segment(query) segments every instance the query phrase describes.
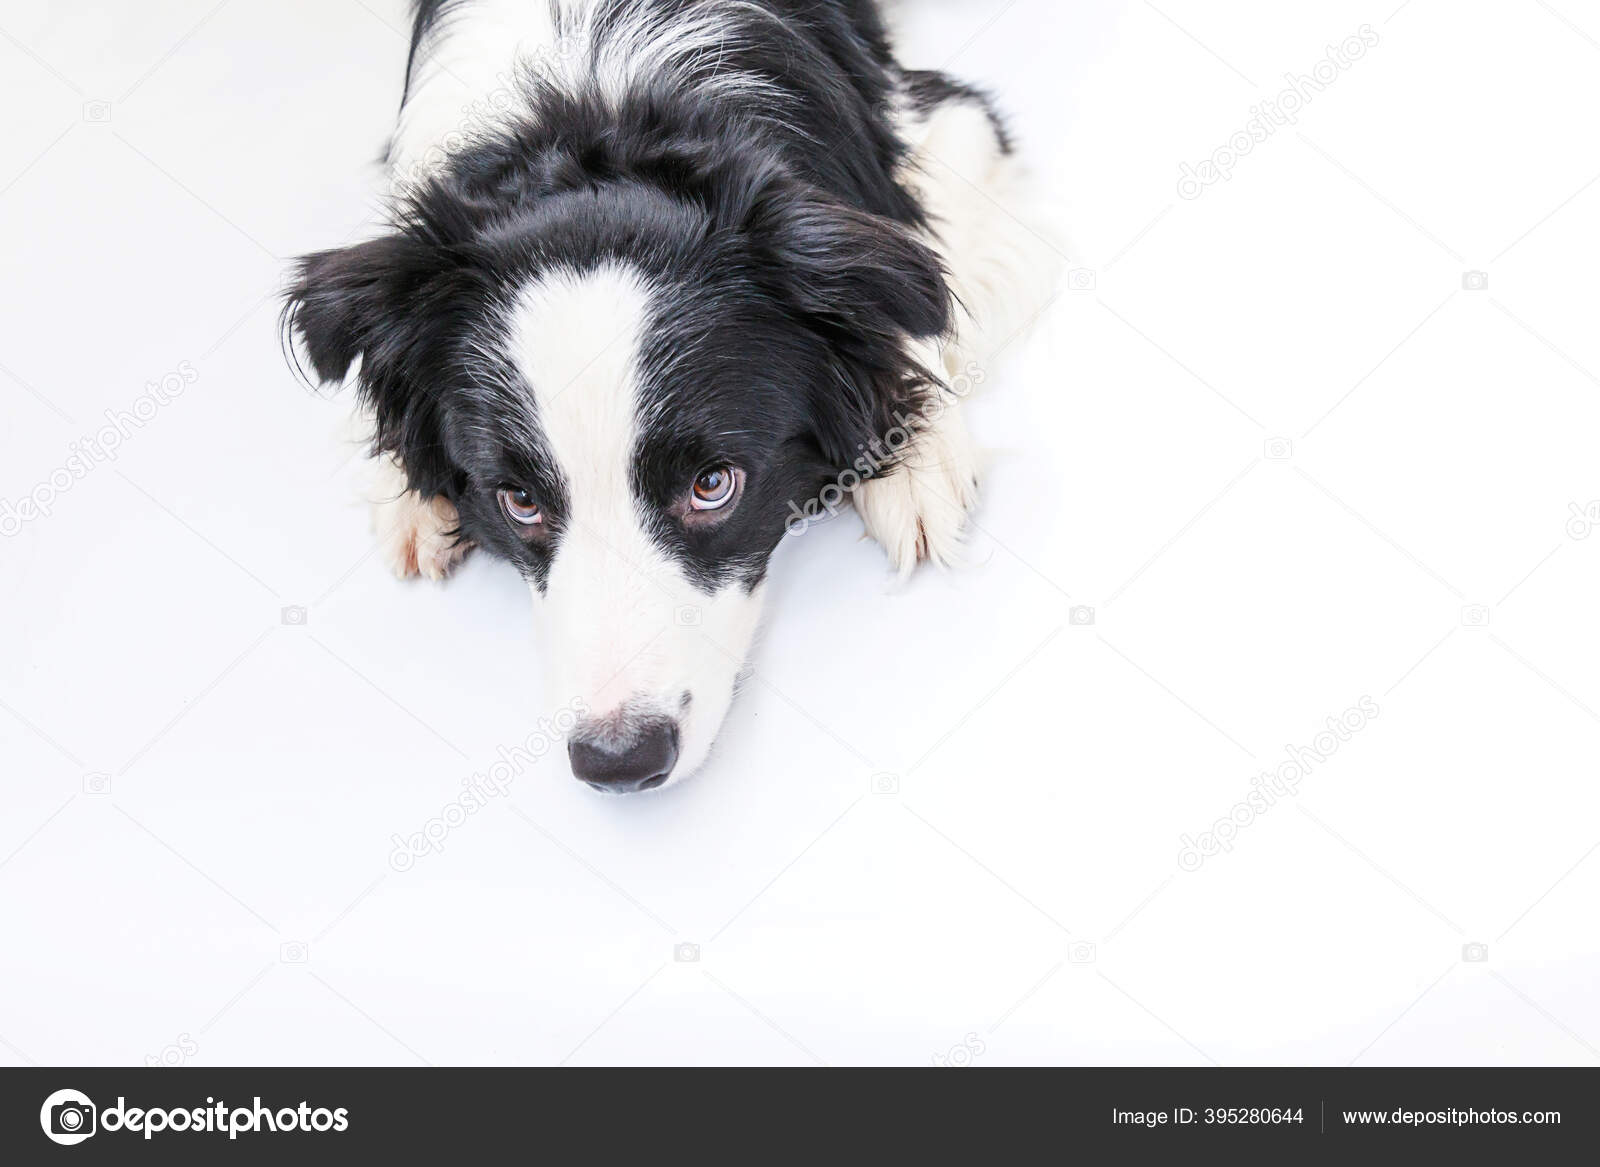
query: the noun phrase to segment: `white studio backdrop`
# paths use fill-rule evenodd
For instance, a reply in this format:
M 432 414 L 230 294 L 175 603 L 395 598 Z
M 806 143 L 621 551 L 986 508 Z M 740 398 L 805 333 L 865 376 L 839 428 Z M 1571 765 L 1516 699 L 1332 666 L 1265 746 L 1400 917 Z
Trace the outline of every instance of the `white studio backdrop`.
M 1059 204 L 1066 279 L 1037 329 L 997 359 L 971 415 L 990 459 L 968 567 L 897 585 L 849 512 L 782 547 L 752 672 L 707 769 L 659 797 L 602 799 L 570 779 L 559 745 L 408 865 L 393 852 L 560 706 L 543 688 L 524 587 L 509 568 L 477 558 L 446 586 L 396 583 L 375 559 L 337 404 L 298 386 L 279 354 L 274 296 L 289 258 L 369 231 L 407 43 L 399 0 L 0 4 L 0 239 L 0 508 L 39 493 L 51 513 L 8 525 L 0 549 L 0 1064 L 861 1063 L 1594 1063 L 1599 1060 L 1600 666 L 1600 343 L 1593 258 L 1600 242 L 1600 6 L 1591 2 L 1226 4 L 943 0 L 899 5 L 905 56 L 993 86 Z M 76 443 L 121 420 L 115 455 L 63 484 Z

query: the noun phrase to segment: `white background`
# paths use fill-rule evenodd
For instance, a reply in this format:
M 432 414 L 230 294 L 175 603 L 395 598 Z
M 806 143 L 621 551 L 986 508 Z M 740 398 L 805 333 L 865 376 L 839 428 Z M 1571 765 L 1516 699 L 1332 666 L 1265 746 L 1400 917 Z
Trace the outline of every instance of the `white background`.
M 596 797 L 551 756 L 404 874 L 390 868 L 391 835 L 415 832 L 548 712 L 522 584 L 507 567 L 477 558 L 446 586 L 396 583 L 376 560 L 335 404 L 296 385 L 278 352 L 273 297 L 288 258 L 367 231 L 406 50 L 399 0 L 162 0 L 138 4 L 0 3 L 0 411 L 0 506 L 31 492 L 149 383 L 188 362 L 199 378 L 0 551 L 0 1063 L 930 1063 L 969 1041 L 979 1063 L 1594 1063 L 1600 1060 L 1598 538 L 1570 520 L 1600 495 L 1596 242 L 1600 242 L 1600 6 L 1590 2 L 1233 4 L 974 0 L 907 4 L 906 57 L 994 85 L 1060 202 L 1078 276 L 994 368 L 972 419 L 992 454 L 969 567 L 897 586 L 849 513 L 781 549 L 753 674 L 705 771 L 659 797 Z M 1270 770 L 1366 695 L 1382 713 L 1195 872 L 1180 868 L 1181 836 L 1204 834 Z M 1179 197 L 1177 179 L 1364 23 L 1380 41 L 1198 198 Z

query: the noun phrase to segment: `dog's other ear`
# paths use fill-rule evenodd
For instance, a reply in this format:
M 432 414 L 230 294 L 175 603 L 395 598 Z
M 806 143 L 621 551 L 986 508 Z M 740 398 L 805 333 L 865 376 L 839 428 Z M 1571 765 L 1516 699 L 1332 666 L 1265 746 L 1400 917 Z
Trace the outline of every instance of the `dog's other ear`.
M 299 260 L 285 295 L 282 323 L 285 345 L 293 364 L 305 374 L 299 354 L 304 354 L 314 379 L 323 384 L 342 384 L 358 357 L 361 362 L 357 388 L 374 418 L 374 448 L 398 455 L 416 489 L 428 494 L 441 493 L 452 472 L 443 455 L 440 437 L 438 392 L 453 336 L 459 336 L 464 301 L 458 271 L 441 250 L 404 233 L 388 235 L 340 249 L 315 253 Z
M 948 329 L 951 317 L 951 297 L 940 258 L 906 226 L 834 200 L 808 184 L 792 183 L 774 184 L 755 202 L 748 228 L 787 280 L 788 298 L 798 309 L 824 326 L 867 341 L 935 337 Z
M 308 356 L 315 379 L 323 384 L 342 383 L 352 363 L 380 344 L 384 329 L 400 323 L 407 285 L 426 277 L 424 259 L 415 243 L 403 235 L 389 235 L 340 249 L 317 252 L 299 259 L 284 297 L 283 324 L 286 342 L 300 341 L 300 348 L 289 353 L 299 369 L 296 351 Z
M 771 184 L 754 202 L 745 228 L 761 253 L 768 278 L 778 280 L 781 297 L 829 346 L 832 368 L 825 382 L 813 387 L 815 431 L 823 455 L 834 465 L 850 465 L 875 439 L 880 439 L 922 406 L 938 375 L 917 356 L 935 351 L 932 342 L 952 326 L 952 298 L 939 257 L 905 225 L 840 203 L 810 186 L 790 181 Z

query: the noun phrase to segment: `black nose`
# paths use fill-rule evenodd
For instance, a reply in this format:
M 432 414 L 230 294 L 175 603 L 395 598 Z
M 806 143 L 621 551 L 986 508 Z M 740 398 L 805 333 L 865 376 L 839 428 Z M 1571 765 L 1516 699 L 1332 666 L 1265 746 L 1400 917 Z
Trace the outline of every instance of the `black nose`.
M 666 781 L 678 757 L 678 728 L 675 722 L 665 719 L 651 719 L 630 729 L 631 736 L 589 735 L 580 731 L 569 740 L 569 759 L 575 776 L 597 790 L 610 793 L 629 793 L 655 788 Z

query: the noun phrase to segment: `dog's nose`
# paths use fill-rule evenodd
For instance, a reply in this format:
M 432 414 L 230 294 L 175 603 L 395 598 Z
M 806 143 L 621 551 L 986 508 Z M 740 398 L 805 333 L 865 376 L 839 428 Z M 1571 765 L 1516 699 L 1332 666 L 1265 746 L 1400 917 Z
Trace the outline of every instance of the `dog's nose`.
M 584 734 L 581 729 L 569 740 L 569 759 L 575 776 L 597 790 L 610 793 L 629 793 L 656 788 L 666 781 L 678 757 L 678 728 L 675 722 L 663 718 L 648 720 L 633 729 L 631 735 L 620 738 L 602 734 Z

